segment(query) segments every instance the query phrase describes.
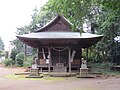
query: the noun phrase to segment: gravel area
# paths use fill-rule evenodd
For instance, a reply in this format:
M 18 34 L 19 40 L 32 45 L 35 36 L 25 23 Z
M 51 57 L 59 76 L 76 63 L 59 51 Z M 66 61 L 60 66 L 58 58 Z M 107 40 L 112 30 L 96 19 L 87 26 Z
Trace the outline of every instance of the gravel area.
M 63 80 L 59 80 L 51 82 L 50 82 L 46 80 L 23 80 L 7 78 L 3 77 L 6 75 L 12 74 L 16 72 L 22 72 L 26 69 L 16 68 L 8 68 L 0 67 L 0 90 L 120 90 L 120 77 L 115 77 L 99 78 L 79 78 L 71 77 L 73 78 L 67 77 Z

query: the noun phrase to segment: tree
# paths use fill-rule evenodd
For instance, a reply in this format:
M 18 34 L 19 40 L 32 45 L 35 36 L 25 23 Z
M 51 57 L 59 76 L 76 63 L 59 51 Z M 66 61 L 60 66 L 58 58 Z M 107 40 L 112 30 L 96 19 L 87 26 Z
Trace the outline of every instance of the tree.
M 90 14 L 91 10 L 91 7 L 95 5 L 94 4 L 93 1 L 95 0 L 56 0 L 58 1 L 53 0 L 49 0 L 48 9 L 50 9 L 53 13 L 53 11 L 55 12 L 56 10 L 56 13 L 61 14 L 68 18 L 69 19 L 72 24 L 73 22 L 74 28 L 73 26 L 73 30 L 77 29 L 74 27 L 78 27 L 81 31 L 83 30 L 83 26 L 82 26 L 85 20 L 87 15 Z
M 18 38 L 12 41 L 14 43 L 15 47 L 15 51 L 17 51 L 17 53 L 25 51 L 24 50 L 24 45 Z M 18 35 L 27 34 L 31 32 L 31 30 L 30 26 L 26 26 L 25 24 L 25 26 L 17 28 L 17 30 L 16 34 Z
M 4 44 L 2 38 L 0 36 L 0 51 L 4 50 Z
M 14 60 L 16 60 L 16 64 L 21 67 L 22 67 L 24 62 L 25 56 L 24 58 L 24 53 L 21 52 L 16 55 L 16 59 Z
M 114 0 L 116 1 L 111 0 L 107 1 L 108 0 L 104 0 L 99 4 L 102 4 L 102 12 L 99 19 L 98 23 L 100 27 L 99 28 L 100 31 L 97 31 L 101 34 L 104 34 L 104 37 L 102 41 L 98 44 L 99 50 L 103 51 L 102 52 L 103 58 L 116 63 L 120 64 L 120 60 L 119 62 L 120 56 L 120 50 L 119 43 L 114 40 L 115 38 L 115 37 L 119 36 L 120 28 L 120 14 L 119 16 L 120 12 L 119 14 L 120 9 L 117 7 L 120 7 L 120 3 L 119 0 Z
M 46 9 L 46 5 L 42 7 L 41 7 L 40 11 L 39 9 L 38 11 L 36 7 L 33 11 L 33 14 L 31 15 L 32 17 L 32 19 L 29 25 L 27 27 L 26 25 L 22 27 L 17 28 L 17 30 L 16 34 L 19 35 L 26 34 L 37 31 L 37 30 L 47 24 L 55 15 L 55 14 L 50 12 Z M 14 45 L 15 45 L 17 53 L 18 52 L 20 52 L 24 50 L 24 45 L 19 39 L 14 39 L 16 40 L 13 40 Z M 34 54 L 36 50 L 34 48 L 33 50 Z
M 120 63 L 119 61 L 118 61 L 120 57 L 117 56 L 120 56 L 120 49 L 118 49 L 119 45 L 118 47 L 117 41 L 116 43 L 114 39 L 117 35 L 118 37 L 118 32 L 120 32 L 120 14 L 120 1 L 118 0 L 83 0 L 56 0 L 58 1 L 53 0 L 49 0 L 48 5 L 48 9 L 52 11 L 52 12 L 55 11 L 60 14 L 62 14 L 70 20 L 70 22 L 71 22 L 82 31 L 83 28 L 82 25 L 86 19 L 90 22 L 92 27 L 91 29 L 93 32 L 94 33 L 103 34 L 104 36 L 104 38 L 98 44 L 93 47 L 90 51 L 93 50 L 94 52 L 92 53 L 95 53 L 90 55 L 95 55 L 94 57 L 100 60 L 102 59 L 104 60 L 108 60 L 113 62 Z
M 32 16 L 32 21 L 31 21 L 29 26 L 30 26 L 33 31 L 33 32 L 47 24 L 49 21 L 50 23 L 50 19 L 51 20 L 57 15 L 53 12 L 50 12 L 50 11 L 45 8 L 47 8 L 47 4 L 44 5 L 44 6 L 39 9 L 41 10 L 37 10 L 36 8 L 33 10 L 34 12 Z

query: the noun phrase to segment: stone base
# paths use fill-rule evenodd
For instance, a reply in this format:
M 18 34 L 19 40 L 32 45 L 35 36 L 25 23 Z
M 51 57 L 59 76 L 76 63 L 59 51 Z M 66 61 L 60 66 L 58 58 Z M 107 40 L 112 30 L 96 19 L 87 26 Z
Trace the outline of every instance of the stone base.
M 89 68 L 80 68 L 80 75 L 84 75 L 88 74 L 88 72 Z
M 25 78 L 42 78 L 44 76 L 28 76 Z
M 87 74 L 85 75 L 78 75 L 75 77 L 80 78 L 94 78 L 94 76 Z
M 67 73 L 61 72 L 63 73 L 59 72 L 57 73 L 55 72 L 48 74 L 52 77 L 67 77 L 76 76 L 76 73 Z
M 77 75 L 77 78 L 95 78 L 93 76 L 88 73 L 89 68 L 80 68 L 80 75 Z
M 37 69 L 32 69 L 31 67 L 30 71 L 29 76 L 39 76 L 39 70 Z

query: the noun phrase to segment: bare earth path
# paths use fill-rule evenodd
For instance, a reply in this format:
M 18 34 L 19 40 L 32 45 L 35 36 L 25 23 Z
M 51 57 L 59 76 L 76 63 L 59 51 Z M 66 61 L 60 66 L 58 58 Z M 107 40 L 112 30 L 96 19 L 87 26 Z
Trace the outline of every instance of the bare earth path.
M 120 90 L 120 78 L 111 77 L 109 78 L 99 78 L 87 79 L 75 78 L 75 77 L 71 79 L 69 76 L 69 78 L 65 78 L 65 80 L 50 82 L 43 80 L 25 80 L 11 79 L 3 77 L 6 76 L 4 75 L 15 73 L 16 71 L 20 71 L 20 69 L 9 69 L 1 67 L 0 68 L 0 90 Z

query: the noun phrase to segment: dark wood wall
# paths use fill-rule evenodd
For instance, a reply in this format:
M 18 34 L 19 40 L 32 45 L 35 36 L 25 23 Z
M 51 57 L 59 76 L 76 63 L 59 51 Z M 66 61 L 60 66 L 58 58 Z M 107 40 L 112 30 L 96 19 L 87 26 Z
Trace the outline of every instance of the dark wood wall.
M 68 58 L 68 49 L 67 49 L 63 51 L 58 51 L 51 49 L 51 63 L 54 67 L 56 64 L 57 63 L 64 63 L 65 66 L 68 66 L 68 61 L 69 63 Z M 74 66 L 80 67 L 81 65 L 81 61 L 82 51 L 80 47 L 72 47 L 71 49 L 71 53 L 72 55 L 72 51 L 75 50 L 76 52 L 76 54 L 75 54 L 73 62 L 72 61 L 71 65 Z M 46 64 L 46 60 L 48 55 L 48 48 L 44 48 L 45 55 L 45 59 L 43 56 L 42 48 L 39 48 L 38 51 L 38 60 L 39 60 L 38 64 Z M 57 50 L 59 50 L 58 48 Z
M 52 65 L 54 65 L 55 67 L 56 63 L 64 63 L 65 66 L 68 65 L 68 49 L 61 51 L 57 51 L 52 49 L 51 52 L 51 59 Z

